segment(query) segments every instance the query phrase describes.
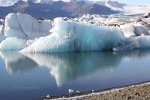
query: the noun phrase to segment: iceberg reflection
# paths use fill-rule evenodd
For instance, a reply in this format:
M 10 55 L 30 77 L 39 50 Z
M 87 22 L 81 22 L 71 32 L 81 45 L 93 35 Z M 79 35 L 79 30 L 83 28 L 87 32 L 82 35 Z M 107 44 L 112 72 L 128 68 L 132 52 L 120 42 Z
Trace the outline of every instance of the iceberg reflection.
M 30 68 L 33 68 L 38 65 L 34 62 L 34 61 L 23 55 L 17 52 L 14 52 L 9 51 L 5 52 L 0 52 L 1 59 L 2 57 L 5 61 L 5 67 L 7 72 L 13 74 L 11 73 L 22 72 L 32 69 Z
M 8 73 L 25 72 L 29 70 L 32 70 L 32 68 L 36 68 L 36 66 L 42 67 L 48 69 L 50 73 L 50 75 L 54 77 L 57 85 L 58 87 L 72 80 L 78 79 L 96 72 L 96 71 L 103 72 L 106 70 L 108 71 L 106 72 L 111 72 L 115 70 L 119 65 L 123 59 L 133 59 L 138 57 L 139 58 L 145 57 L 150 55 L 150 54 L 149 50 L 139 51 L 138 49 L 137 51 L 129 52 L 99 52 L 75 53 L 25 53 L 21 54 L 17 52 L 0 52 L 0 56 L 5 60 L 5 63 L 6 69 Z
M 24 53 L 24 55 L 25 55 L 31 59 L 38 63 L 37 64 L 41 66 L 46 67 L 50 70 L 50 74 L 53 75 L 56 81 L 57 86 L 60 86 L 65 83 L 69 81 L 69 80 L 73 80 L 81 77 L 92 73 L 98 70 L 100 70 L 102 71 L 106 69 L 110 69 L 111 72 L 113 68 L 114 69 L 121 60 L 121 56 L 117 54 L 113 54 L 112 52 L 102 52 L 100 53 L 55 53 L 51 54 L 45 53 Z

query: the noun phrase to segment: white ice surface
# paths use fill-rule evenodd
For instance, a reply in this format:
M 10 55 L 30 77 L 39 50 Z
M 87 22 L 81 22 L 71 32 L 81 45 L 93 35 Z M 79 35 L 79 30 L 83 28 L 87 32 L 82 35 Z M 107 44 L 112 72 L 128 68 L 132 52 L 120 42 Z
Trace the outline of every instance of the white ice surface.
M 101 27 L 97 27 L 93 25 L 82 23 L 77 23 L 70 21 L 64 21 L 60 18 L 56 18 L 54 21 L 55 27 L 51 30 L 52 34 L 48 36 L 39 38 L 37 41 L 36 41 L 30 46 L 22 50 L 21 52 L 62 52 L 81 51 L 96 51 L 108 49 L 112 49 L 112 48 L 117 46 L 121 41 L 123 37 L 122 32 L 116 29 L 112 28 Z
M 11 13 L 7 15 L 5 19 L 5 22 L 4 35 L 10 37 L 15 37 L 25 39 L 33 39 L 38 38 L 44 36 L 46 36 L 50 34 L 49 30 L 50 30 L 52 26 L 51 25 L 50 21 L 39 21 L 35 19 L 31 16 L 27 14 L 13 13 Z
M 7 38 L 0 43 L 0 50 L 4 51 L 5 50 L 20 50 L 24 48 L 25 46 L 26 41 L 22 39 L 19 39 L 15 37 L 10 37 L 8 38 Z

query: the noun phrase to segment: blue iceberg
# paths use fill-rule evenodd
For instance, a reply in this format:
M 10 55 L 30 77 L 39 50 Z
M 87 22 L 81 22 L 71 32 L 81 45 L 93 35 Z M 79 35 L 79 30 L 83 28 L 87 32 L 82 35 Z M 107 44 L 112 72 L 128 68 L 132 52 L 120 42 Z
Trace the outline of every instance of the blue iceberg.
M 55 28 L 51 29 L 52 34 L 45 37 L 42 37 L 37 40 L 31 45 L 20 51 L 23 52 L 69 52 L 88 51 L 95 51 L 108 50 L 112 50 L 113 48 L 118 46 L 124 39 L 125 38 L 120 30 L 116 29 L 117 28 L 100 27 L 89 24 L 81 23 L 74 22 L 70 20 L 66 21 L 62 20 L 62 18 L 56 18 L 54 21 Z

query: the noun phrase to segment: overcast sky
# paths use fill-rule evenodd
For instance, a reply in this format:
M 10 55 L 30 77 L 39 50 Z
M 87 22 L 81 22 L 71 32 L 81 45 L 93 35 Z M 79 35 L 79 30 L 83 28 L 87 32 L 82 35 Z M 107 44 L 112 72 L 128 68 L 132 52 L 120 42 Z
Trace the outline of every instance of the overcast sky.
M 147 4 L 145 5 L 150 5 L 150 0 L 111 0 L 114 1 L 118 1 L 123 3 L 132 4 L 144 5 Z M 105 0 L 95 0 L 96 1 L 107 1 Z M 90 0 L 90 1 L 94 1 L 94 0 Z
M 141 4 L 139 5 L 145 4 L 149 4 L 150 6 L 150 0 L 116 0 L 118 1 L 130 4 Z

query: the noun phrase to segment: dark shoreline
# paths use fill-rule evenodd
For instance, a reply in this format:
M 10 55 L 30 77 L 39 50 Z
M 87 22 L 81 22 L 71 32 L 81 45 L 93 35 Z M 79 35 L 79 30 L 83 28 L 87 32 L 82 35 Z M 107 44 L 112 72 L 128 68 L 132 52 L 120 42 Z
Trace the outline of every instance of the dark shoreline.
M 75 100 L 81 98 L 81 100 L 82 100 L 83 97 L 84 99 L 90 95 L 96 95 L 103 94 L 109 92 L 117 91 L 132 87 L 137 87 L 141 86 L 148 85 L 150 86 L 150 81 L 144 81 L 146 82 L 135 83 L 127 85 L 115 87 L 104 89 L 100 90 L 88 91 L 78 93 L 74 93 L 69 95 L 70 94 L 66 95 L 56 96 L 44 97 L 37 99 L 40 100 L 48 100 L 52 99 L 57 100 L 57 99 L 62 100 L 70 100 L 74 99 Z M 34 98 L 33 100 L 35 100 Z

